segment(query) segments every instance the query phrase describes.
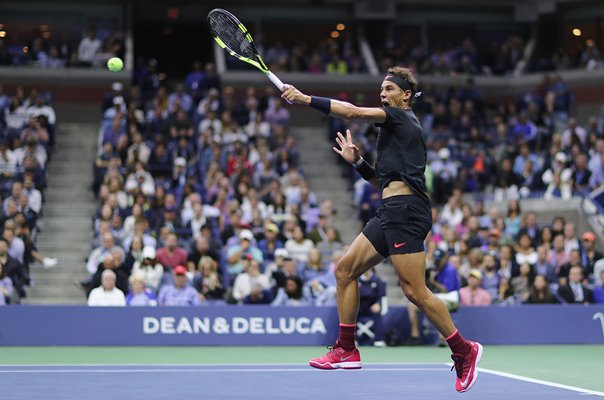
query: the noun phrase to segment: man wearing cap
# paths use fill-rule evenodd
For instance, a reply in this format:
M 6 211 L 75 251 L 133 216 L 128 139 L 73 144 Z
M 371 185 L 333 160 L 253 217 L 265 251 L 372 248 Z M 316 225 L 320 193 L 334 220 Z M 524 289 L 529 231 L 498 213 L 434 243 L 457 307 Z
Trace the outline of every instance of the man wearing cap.
M 277 225 L 271 222 L 264 224 L 265 238 L 261 240 L 258 244 L 258 248 L 262 251 L 264 260 L 267 262 L 271 262 L 275 260 L 274 256 L 277 249 L 283 248 L 284 244 L 278 237 L 279 229 Z
M 468 278 L 468 286 L 464 287 L 459 290 L 460 298 L 460 305 L 465 306 L 486 306 L 492 304 L 492 299 L 488 292 L 480 286 L 482 281 L 482 271 L 475 269 L 470 271 Z
M 164 269 L 160 262 L 156 262 L 156 249 L 150 246 L 145 246 L 142 251 L 142 260 L 135 261 L 133 265 L 132 275 L 138 275 L 144 277 L 145 286 L 155 293 L 157 293 L 163 275 Z
M 261 265 L 264 260 L 261 250 L 253 244 L 254 240 L 254 237 L 252 233 L 249 229 L 243 229 L 239 235 L 239 239 L 240 243 L 237 245 L 229 246 L 227 250 L 227 270 L 231 278 L 234 279 L 237 275 L 243 271 L 244 267 L 243 263 L 241 261 L 244 256 L 249 255 L 256 259 Z
M 188 284 L 188 280 L 186 274 L 187 270 L 183 265 L 178 265 L 173 268 L 174 279 L 174 283 L 165 285 L 161 289 L 158 298 L 158 302 L 160 306 L 196 306 L 200 304 L 199 294 L 193 287 Z
M 551 164 L 551 167 L 546 170 L 542 175 L 542 180 L 545 185 L 548 185 L 552 183 L 554 179 L 554 175 L 559 172 L 560 178 L 561 183 L 567 184 L 572 175 L 572 170 L 565 167 L 568 160 L 567 155 L 563 152 L 557 152 Z

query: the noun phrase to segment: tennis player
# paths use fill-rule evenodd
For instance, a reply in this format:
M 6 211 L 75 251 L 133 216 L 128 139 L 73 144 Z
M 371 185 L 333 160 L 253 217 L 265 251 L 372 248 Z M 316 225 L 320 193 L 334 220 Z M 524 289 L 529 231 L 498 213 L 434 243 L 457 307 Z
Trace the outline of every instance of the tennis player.
M 294 104 L 308 105 L 332 117 L 377 124 L 380 128 L 377 144 L 377 159 L 375 168 L 362 158 L 348 130 L 345 137 L 338 131 L 336 153 L 354 166 L 362 177 L 381 191 L 382 205 L 374 217 L 366 225 L 337 265 L 335 273 L 337 282 L 337 300 L 340 326 L 339 339 L 326 355 L 310 360 L 310 366 L 321 369 L 358 369 L 362 367 L 359 350 L 355 347 L 355 331 L 359 300 L 357 278 L 385 258 L 390 257 L 400 280 L 400 285 L 407 298 L 420 309 L 445 338 L 452 351 L 452 357 L 457 374 L 456 391 L 463 392 L 469 390 L 475 383 L 478 373 L 477 365 L 480 361 L 483 349 L 479 343 L 464 339 L 453 323 L 445 304 L 425 286 L 425 260 L 424 241 L 432 226 L 430 199 L 426 193 L 425 177 L 426 153 L 421 126 L 411 107 L 412 101 L 417 92 L 418 81 L 409 69 L 400 67 L 390 68 L 381 85 L 381 108 L 366 108 L 331 99 L 306 95 L 291 85 L 285 87 L 282 98 Z

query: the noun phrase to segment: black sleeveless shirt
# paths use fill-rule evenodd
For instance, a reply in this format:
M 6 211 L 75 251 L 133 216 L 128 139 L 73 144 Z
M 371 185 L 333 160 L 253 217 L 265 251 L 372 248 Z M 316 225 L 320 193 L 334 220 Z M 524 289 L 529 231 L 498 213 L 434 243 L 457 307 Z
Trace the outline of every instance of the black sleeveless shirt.
M 377 148 L 376 175 L 382 191 L 391 181 L 403 181 L 417 194 L 430 204 L 425 181 L 425 171 L 427 159 L 426 149 L 422 134 L 422 129 L 419 121 L 412 110 L 390 107 L 383 107 L 386 114 L 385 122 L 375 125 L 380 128 L 377 141 Z

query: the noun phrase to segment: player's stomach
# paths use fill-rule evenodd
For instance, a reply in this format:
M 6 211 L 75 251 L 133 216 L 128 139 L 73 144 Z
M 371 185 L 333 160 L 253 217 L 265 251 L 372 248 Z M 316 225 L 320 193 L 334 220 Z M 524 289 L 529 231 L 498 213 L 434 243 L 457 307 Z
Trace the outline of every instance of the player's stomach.
M 412 195 L 416 194 L 404 181 L 400 180 L 394 180 L 389 182 L 387 186 L 382 190 L 382 200 L 393 196 L 402 195 Z

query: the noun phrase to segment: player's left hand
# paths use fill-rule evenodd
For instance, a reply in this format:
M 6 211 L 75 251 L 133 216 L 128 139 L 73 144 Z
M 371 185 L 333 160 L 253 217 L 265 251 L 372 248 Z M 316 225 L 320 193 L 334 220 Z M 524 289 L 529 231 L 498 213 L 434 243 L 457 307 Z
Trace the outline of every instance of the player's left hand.
M 280 97 L 287 101 L 291 104 L 306 104 L 310 103 L 310 96 L 306 95 L 291 85 L 284 85 L 285 89 Z
M 340 148 L 334 146 L 333 150 L 338 154 L 346 161 L 351 164 L 355 163 L 360 159 L 359 151 L 358 147 L 354 144 L 352 140 L 352 136 L 350 130 L 346 130 L 346 138 L 340 133 L 342 132 L 337 132 L 336 142 Z

